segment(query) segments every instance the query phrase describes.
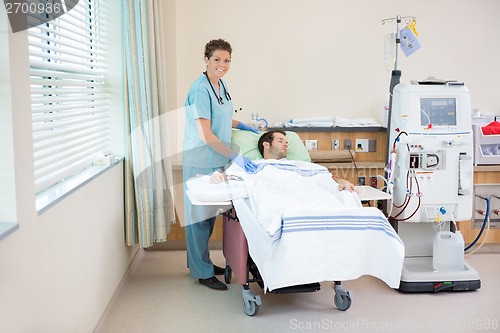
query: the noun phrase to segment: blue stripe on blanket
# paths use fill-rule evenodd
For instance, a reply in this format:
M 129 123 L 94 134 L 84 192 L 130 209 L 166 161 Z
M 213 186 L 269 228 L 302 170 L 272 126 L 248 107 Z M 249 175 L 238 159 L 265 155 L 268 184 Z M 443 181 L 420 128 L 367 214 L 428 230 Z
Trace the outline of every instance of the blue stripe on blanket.
M 403 244 L 396 232 L 383 216 L 354 216 L 350 215 L 346 216 L 338 215 L 340 216 L 310 216 L 288 217 L 283 219 L 281 228 L 273 235 L 271 236 L 273 244 L 281 238 L 283 233 L 301 232 L 310 231 L 325 231 L 348 230 L 356 231 L 371 230 L 380 231 L 393 238 L 402 244 Z
M 310 177 L 319 174 L 324 174 L 329 173 L 328 169 L 313 169 L 315 170 L 299 168 L 298 166 L 293 164 L 279 163 L 261 163 L 257 165 L 257 168 L 254 174 L 259 172 L 263 170 L 266 166 L 272 166 L 282 170 L 290 171 L 295 172 L 299 174 L 304 177 Z

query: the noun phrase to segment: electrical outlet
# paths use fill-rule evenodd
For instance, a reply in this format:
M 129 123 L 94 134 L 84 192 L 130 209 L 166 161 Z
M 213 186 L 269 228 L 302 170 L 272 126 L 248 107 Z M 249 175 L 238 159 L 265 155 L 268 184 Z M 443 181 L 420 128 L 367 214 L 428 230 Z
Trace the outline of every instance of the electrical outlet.
M 318 141 L 316 140 L 305 140 L 305 146 L 307 150 L 317 150 L 318 145 Z
M 376 139 L 369 139 L 368 144 L 368 151 L 371 152 L 376 152 Z
M 339 150 L 340 148 L 340 140 L 336 139 L 334 140 L 332 140 L 332 150 Z
M 366 185 L 366 180 L 365 176 L 358 176 L 358 184 L 359 186 L 363 186 Z
M 344 149 L 352 149 L 352 140 L 348 139 L 344 139 Z
M 356 139 L 355 142 L 355 151 L 358 152 L 367 152 L 369 151 L 368 146 L 369 139 Z
M 376 188 L 378 188 L 377 179 L 377 177 L 376 176 L 372 176 L 371 178 L 370 176 L 370 186 Z

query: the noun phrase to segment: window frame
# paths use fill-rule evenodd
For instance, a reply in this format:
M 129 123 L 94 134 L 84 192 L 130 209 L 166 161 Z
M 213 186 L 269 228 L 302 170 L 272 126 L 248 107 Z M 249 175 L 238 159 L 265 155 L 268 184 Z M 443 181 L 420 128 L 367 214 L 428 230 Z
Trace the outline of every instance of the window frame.
M 35 192 L 39 193 L 92 166 L 94 155 L 110 153 L 110 121 L 109 110 L 111 103 L 108 90 L 109 82 L 107 63 L 108 54 L 107 47 L 107 10 L 105 1 L 93 0 L 80 0 L 73 9 L 60 17 L 39 26 L 28 29 L 30 65 L 33 129 L 33 148 L 35 175 Z M 84 37 L 77 41 L 79 31 L 85 33 Z M 81 25 L 77 27 L 78 19 Z M 80 59 L 84 62 L 78 63 Z

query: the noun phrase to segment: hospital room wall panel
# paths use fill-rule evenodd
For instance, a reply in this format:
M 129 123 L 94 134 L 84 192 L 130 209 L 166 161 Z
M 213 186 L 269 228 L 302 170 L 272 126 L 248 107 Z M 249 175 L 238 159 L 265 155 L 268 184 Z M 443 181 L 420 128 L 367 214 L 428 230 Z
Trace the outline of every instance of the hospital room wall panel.
M 299 136 L 302 140 L 318 140 L 318 150 L 332 150 L 332 140 L 340 140 L 340 149 L 344 149 L 344 140 L 349 139 L 354 146 L 354 144 L 356 139 L 376 139 L 376 152 L 371 152 L 355 153 L 355 162 L 374 162 L 385 161 L 386 147 L 386 132 L 382 131 L 358 132 L 354 131 L 343 132 L 341 131 L 309 132 L 296 131 Z
M 474 174 L 474 184 L 496 184 L 500 183 L 500 166 L 494 166 L 499 170 L 497 171 L 475 171 Z M 477 167 L 475 167 L 479 170 L 481 170 L 481 166 Z
M 165 243 L 156 243 L 151 247 L 146 250 L 181 249 L 186 249 L 186 242 L 185 230 L 183 226 L 179 223 L 179 219 L 177 217 L 177 222 L 171 226 L 170 231 L 168 235 L 168 241 Z M 221 246 L 222 238 L 222 217 L 217 217 L 212 236 L 209 242 L 210 248 L 218 248 Z

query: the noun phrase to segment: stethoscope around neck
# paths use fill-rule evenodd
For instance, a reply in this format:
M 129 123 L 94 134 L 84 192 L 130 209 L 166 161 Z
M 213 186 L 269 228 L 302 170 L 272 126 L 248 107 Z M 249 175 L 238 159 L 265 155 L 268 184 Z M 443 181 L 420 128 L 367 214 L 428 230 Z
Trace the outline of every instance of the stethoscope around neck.
M 223 99 L 222 97 L 217 94 L 213 85 L 208 76 L 207 72 L 206 71 L 202 73 L 206 76 L 206 77 L 211 87 L 214 94 L 217 99 L 219 104 L 222 105 L 224 104 Z M 219 82 L 222 86 L 223 87 L 226 98 L 230 103 L 231 105 L 231 97 L 226 88 L 222 80 L 219 80 Z

